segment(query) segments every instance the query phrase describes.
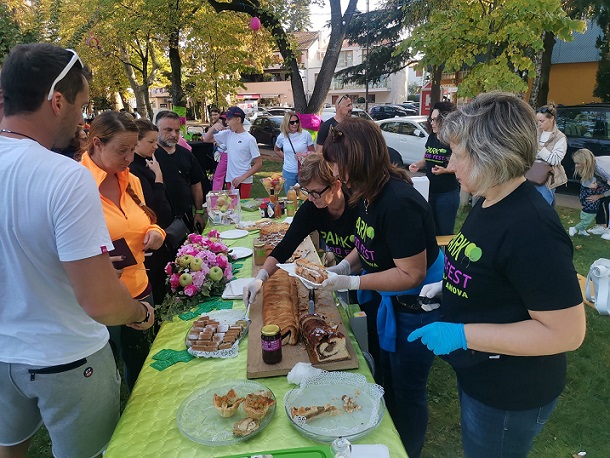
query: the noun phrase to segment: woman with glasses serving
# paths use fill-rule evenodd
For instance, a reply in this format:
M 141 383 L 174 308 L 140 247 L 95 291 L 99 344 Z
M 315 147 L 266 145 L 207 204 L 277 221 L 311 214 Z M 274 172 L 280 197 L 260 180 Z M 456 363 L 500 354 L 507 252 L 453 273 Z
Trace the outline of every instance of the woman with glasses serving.
M 289 229 L 283 239 L 270 254 L 254 280 L 245 288 L 243 297 L 244 303 L 252 302 L 264 283 L 278 270 L 277 263 L 282 263 L 292 256 L 293 252 L 304 239 L 312 232 L 317 230 L 327 246 L 327 250 L 331 250 L 340 261 L 354 248 L 354 228 L 357 215 L 357 207 L 349 205 L 349 196 L 340 180 L 335 177 L 329 164 L 325 161 L 320 153 L 311 153 L 303 162 L 299 176 L 301 186 L 300 190 L 307 195 L 308 199 L 304 202 L 296 213 Z
M 437 135 L 442 125 L 443 118 L 449 113 L 455 110 L 454 104 L 450 102 L 438 102 L 433 105 L 433 110 L 429 120 L 432 132 L 426 141 L 424 158 L 410 165 L 409 170 L 414 173 L 426 166 L 426 175 L 429 180 L 429 203 L 432 208 L 436 230 L 436 235 L 450 235 L 454 233 L 455 222 L 460 200 L 460 187 L 453 171 L 447 168 L 451 154 L 451 148 L 439 141 Z
M 538 130 L 538 152 L 536 158 L 537 161 L 543 161 L 552 167 L 562 167 L 561 163 L 567 151 L 567 137 L 556 127 L 556 120 L 557 110 L 555 104 L 550 103 L 539 108 L 536 113 L 536 118 Z M 554 205 L 555 189 L 558 185 L 566 183 L 554 181 L 551 174 L 543 185 L 535 185 L 537 189 L 549 204 Z
M 284 160 L 283 164 L 282 175 L 285 180 L 284 184 L 285 192 L 288 193 L 288 190 L 298 182 L 298 176 L 299 160 L 302 160 L 308 153 L 313 152 L 314 148 L 313 140 L 311 134 L 307 131 L 302 129 L 299 118 L 295 112 L 287 110 L 280 128 L 281 133 L 278 137 L 274 146 L 274 152 Z

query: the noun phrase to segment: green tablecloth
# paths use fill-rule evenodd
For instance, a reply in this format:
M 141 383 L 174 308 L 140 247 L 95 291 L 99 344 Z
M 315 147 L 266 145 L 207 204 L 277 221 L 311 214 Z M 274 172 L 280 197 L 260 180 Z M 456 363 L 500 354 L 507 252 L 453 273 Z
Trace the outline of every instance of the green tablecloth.
M 173 322 L 164 323 L 154 343 L 107 450 L 104 458 L 153 457 L 199 457 L 212 458 L 268 450 L 316 446 L 320 444 L 302 435 L 292 427 L 284 409 L 283 397 L 294 385 L 289 384 L 285 376 L 257 379 L 273 391 L 277 400 L 277 407 L 272 420 L 266 428 L 251 439 L 232 446 L 209 447 L 191 441 L 179 431 L 176 421 L 176 413 L 181 403 L 193 392 L 215 381 L 229 379 L 246 379 L 247 351 L 248 339 L 260 336 L 249 336 L 241 342 L 238 357 L 229 359 L 211 359 L 197 358 L 187 363 L 177 363 L 160 372 L 149 366 L 154 360 L 150 357 L 163 349 L 183 350 L 185 336 L 193 321 L 182 321 L 176 318 Z M 407 456 L 390 417 L 386 412 L 381 424 L 374 432 L 354 443 L 371 444 L 380 443 L 388 446 L 392 458 Z M 357 353 L 360 367 L 356 372 L 363 373 L 370 382 L 374 381 L 354 336 L 349 333 Z M 225 240 L 228 245 L 250 247 L 255 234 L 235 241 Z M 251 258 L 246 258 L 238 277 L 251 277 Z M 244 219 L 258 219 L 260 214 L 243 212 Z M 243 302 L 235 299 L 233 308 L 244 308 Z M 221 231 L 231 228 L 219 226 L 213 228 Z

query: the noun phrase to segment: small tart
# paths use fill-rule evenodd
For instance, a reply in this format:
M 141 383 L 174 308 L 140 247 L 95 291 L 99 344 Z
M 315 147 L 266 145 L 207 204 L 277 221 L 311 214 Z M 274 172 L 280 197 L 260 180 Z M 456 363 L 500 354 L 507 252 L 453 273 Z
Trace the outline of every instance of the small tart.
M 230 389 L 228 393 L 223 396 L 219 396 L 218 394 L 214 394 L 213 402 L 214 406 L 219 412 L 221 416 L 226 418 L 232 416 L 236 413 L 238 409 L 240 404 L 244 401 L 244 398 L 238 398 L 238 397 L 233 389 Z
M 244 398 L 243 406 L 244 410 L 249 417 L 256 419 L 260 419 L 264 417 L 271 406 L 275 404 L 275 400 L 271 398 L 271 393 L 266 391 L 263 391 L 249 394 Z

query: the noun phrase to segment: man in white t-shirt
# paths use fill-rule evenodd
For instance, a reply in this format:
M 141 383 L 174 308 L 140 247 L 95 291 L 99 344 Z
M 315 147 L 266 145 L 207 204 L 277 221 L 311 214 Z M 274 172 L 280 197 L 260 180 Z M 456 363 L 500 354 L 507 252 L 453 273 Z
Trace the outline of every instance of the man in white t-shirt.
M 224 129 L 221 123 L 217 123 L 208 130 L 204 137 L 204 141 L 209 142 L 213 140 L 226 146 L 228 156 L 227 169 L 225 180 L 228 189 L 239 189 L 241 198 L 249 198 L 254 175 L 262 166 L 262 161 L 256 140 L 249 132 L 245 131 L 243 124 L 246 115 L 241 108 L 234 106 L 227 110 L 226 117 L 228 129 Z
M 27 44 L 14 47 L 4 62 L 0 77 L 4 96 L 5 115 L 0 124 L 0 261 L 0 456 L 25 457 L 31 438 L 44 422 L 51 436 L 54 456 L 79 457 L 100 455 L 118 422 L 120 380 L 108 341 L 107 325 L 127 324 L 135 329 L 146 330 L 154 323 L 154 311 L 148 304 L 134 300 L 119 280 L 108 253 L 112 246 L 103 216 L 98 189 L 89 171 L 76 162 L 50 150 L 67 146 L 82 121 L 81 109 L 89 100 L 89 72 L 75 52 L 49 44 Z

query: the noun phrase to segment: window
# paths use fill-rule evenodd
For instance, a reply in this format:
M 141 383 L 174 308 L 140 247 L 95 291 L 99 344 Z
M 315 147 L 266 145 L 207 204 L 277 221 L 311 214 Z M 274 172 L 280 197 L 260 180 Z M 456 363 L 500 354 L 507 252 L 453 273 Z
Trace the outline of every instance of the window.
M 381 126 L 381 130 L 386 132 L 393 133 L 399 133 L 400 127 L 400 123 L 396 122 L 386 122 L 388 123 L 383 123 Z
M 414 135 L 414 131 L 416 130 L 416 126 L 410 123 L 400 123 L 400 125 L 398 133 L 404 135 Z
M 347 67 L 352 66 L 353 58 L 353 53 L 352 49 L 347 51 L 340 51 L 338 60 L 337 67 Z

